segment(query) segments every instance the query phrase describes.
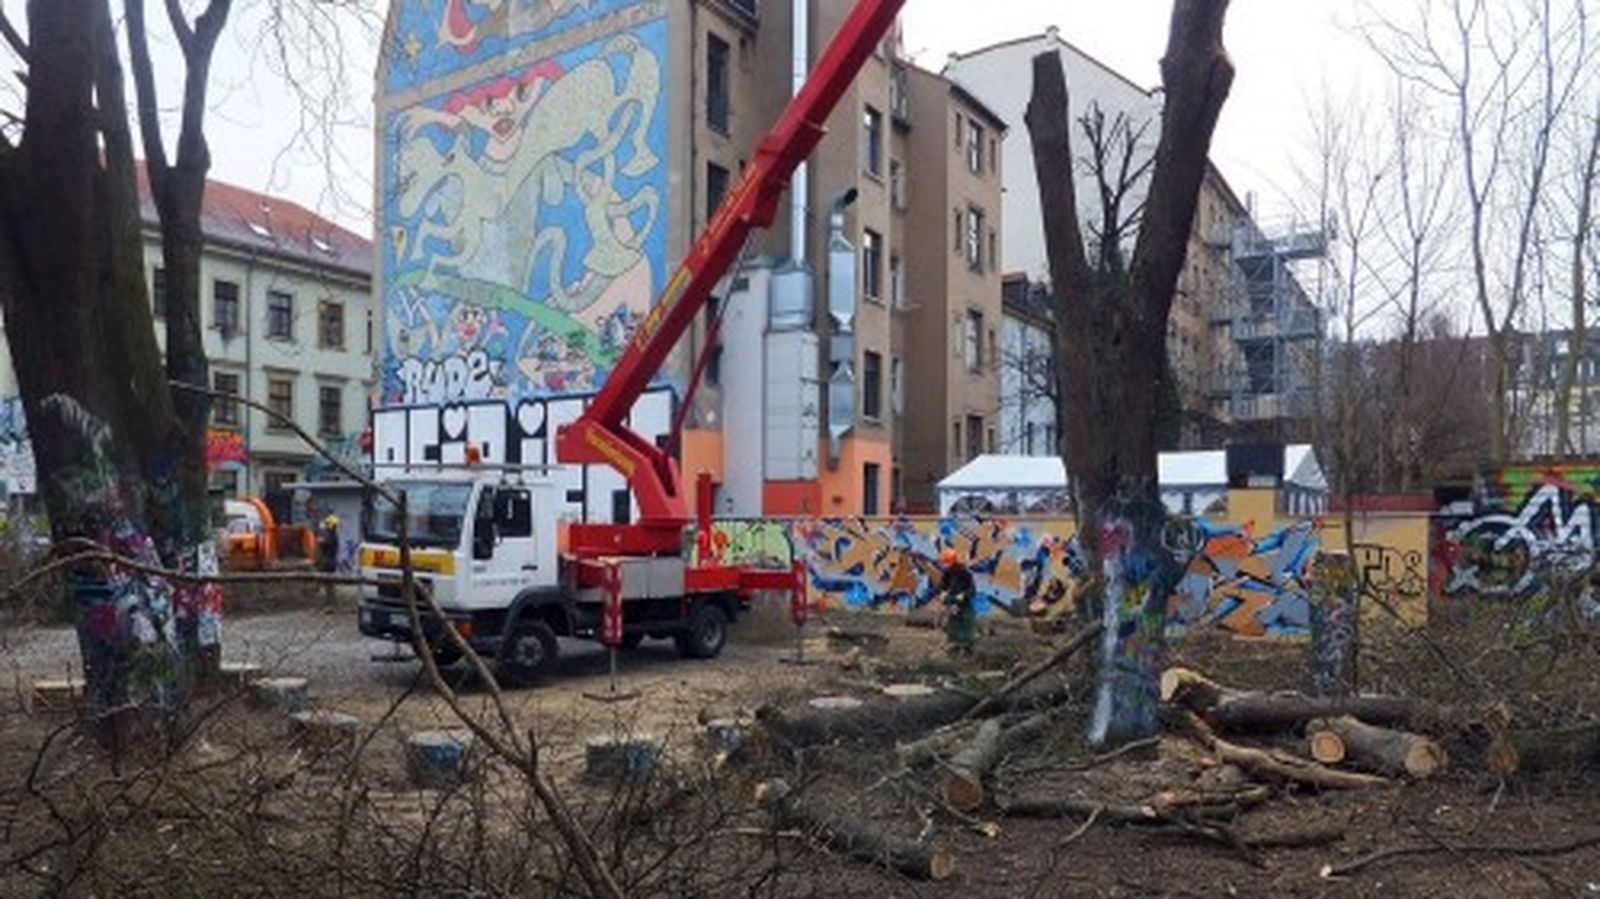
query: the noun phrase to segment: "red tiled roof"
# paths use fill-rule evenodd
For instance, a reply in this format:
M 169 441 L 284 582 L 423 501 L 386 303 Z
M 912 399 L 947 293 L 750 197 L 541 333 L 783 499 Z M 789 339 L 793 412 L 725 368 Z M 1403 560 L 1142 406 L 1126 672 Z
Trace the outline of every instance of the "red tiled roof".
M 369 240 L 326 219 L 296 203 L 208 178 L 202 206 L 202 228 L 207 241 L 243 250 L 295 261 L 311 266 L 331 268 L 366 279 L 372 275 L 372 245 Z M 139 164 L 138 173 L 142 220 L 153 228 L 158 222 L 144 166 Z

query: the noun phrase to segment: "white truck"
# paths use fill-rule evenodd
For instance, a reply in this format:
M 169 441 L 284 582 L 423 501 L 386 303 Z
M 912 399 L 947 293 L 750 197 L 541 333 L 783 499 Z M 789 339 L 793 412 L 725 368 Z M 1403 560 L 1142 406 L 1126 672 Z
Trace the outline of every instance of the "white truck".
M 606 596 L 601 586 L 575 584 L 577 568 L 560 564 L 560 488 L 547 477 L 517 472 L 467 469 L 400 476 L 386 481 L 385 486 L 407 493 L 413 570 L 420 586 L 430 591 L 455 629 L 508 681 L 526 683 L 548 674 L 558 657 L 558 637 L 601 638 Z M 621 647 L 634 648 L 645 638 L 673 638 L 681 655 L 692 658 L 713 658 L 723 650 L 730 624 L 748 607 L 748 599 L 733 591 L 685 595 L 683 558 L 627 557 L 614 559 L 622 574 L 623 626 Z M 360 554 L 361 574 L 379 583 L 361 587 L 358 624 L 364 636 L 412 642 L 411 612 L 402 604 L 397 509 L 379 498 L 369 504 Z M 419 614 L 427 642 L 439 664 L 453 664 L 460 656 L 443 634 L 440 620 L 424 611 Z

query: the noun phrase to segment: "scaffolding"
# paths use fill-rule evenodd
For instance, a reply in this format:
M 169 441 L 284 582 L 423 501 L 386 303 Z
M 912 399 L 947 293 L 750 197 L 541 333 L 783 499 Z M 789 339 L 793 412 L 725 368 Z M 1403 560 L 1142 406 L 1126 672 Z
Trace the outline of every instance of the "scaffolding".
M 1313 416 L 1315 407 L 1313 367 L 1324 333 L 1322 312 L 1295 277 L 1293 264 L 1326 257 L 1329 240 L 1327 231 L 1290 225 L 1270 235 L 1252 221 L 1235 227 L 1229 245 L 1231 283 L 1224 293 L 1225 301 L 1212 309 L 1212 326 L 1225 328 L 1233 351 L 1212 380 L 1211 396 L 1226 403 L 1227 418 L 1236 425 L 1268 426 L 1281 437 L 1285 424 Z

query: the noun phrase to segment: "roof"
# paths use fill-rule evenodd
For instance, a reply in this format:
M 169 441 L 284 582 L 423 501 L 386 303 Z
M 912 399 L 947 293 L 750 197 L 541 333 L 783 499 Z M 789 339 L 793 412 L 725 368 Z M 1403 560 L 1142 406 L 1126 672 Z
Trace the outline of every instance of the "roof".
M 1115 69 L 1060 36 L 1059 28 L 1052 26 L 1043 32 L 1014 38 L 964 53 L 950 53 L 950 63 L 996 51 L 1035 41 L 1053 41 L 1060 46 L 1064 47 L 1139 92 L 1148 96 L 1155 92 L 1150 88 L 1142 87 Z M 948 63 L 944 71 L 949 69 Z
M 1034 319 L 1046 324 L 1053 322 L 1053 314 L 1050 291 L 1044 284 L 1032 281 L 1023 273 L 1011 273 L 1002 277 L 1002 304 L 1004 310 L 1026 318 Z
M 1050 456 L 1043 457 L 988 454 L 979 456 L 937 484 L 939 490 L 1065 489 L 1066 475 L 1061 458 Z M 1160 453 L 1158 457 L 1158 483 L 1165 488 L 1208 487 L 1227 485 L 1227 450 L 1215 450 Z M 1284 446 L 1284 483 L 1312 490 L 1326 490 L 1327 486 L 1311 444 L 1291 444 Z
M 207 242 L 296 262 L 316 268 L 332 269 L 363 278 L 371 278 L 373 266 L 373 250 L 371 241 L 324 218 L 294 202 L 208 178 L 202 204 L 202 229 Z M 142 218 L 147 226 L 154 228 L 159 222 L 144 166 L 137 166 Z

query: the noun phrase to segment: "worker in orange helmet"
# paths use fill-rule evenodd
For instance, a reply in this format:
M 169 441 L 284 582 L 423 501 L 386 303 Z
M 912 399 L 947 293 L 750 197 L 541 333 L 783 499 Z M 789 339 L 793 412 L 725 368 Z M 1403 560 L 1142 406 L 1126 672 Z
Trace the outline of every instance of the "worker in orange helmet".
M 940 588 L 947 614 L 945 624 L 948 652 L 959 655 L 972 654 L 976 635 L 975 582 L 969 569 L 963 564 L 954 548 L 946 546 L 940 554 L 940 562 L 943 570 Z

